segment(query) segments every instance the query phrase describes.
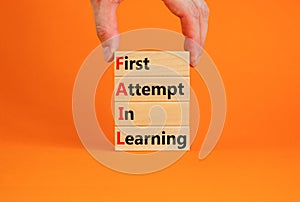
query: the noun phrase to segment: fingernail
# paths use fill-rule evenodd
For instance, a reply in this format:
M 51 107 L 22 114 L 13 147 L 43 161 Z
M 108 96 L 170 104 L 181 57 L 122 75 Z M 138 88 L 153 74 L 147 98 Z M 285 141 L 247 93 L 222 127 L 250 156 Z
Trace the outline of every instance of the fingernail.
M 195 65 L 196 67 L 199 62 L 200 58 L 200 54 L 196 54 L 198 55 L 195 55 L 191 57 L 191 61 L 189 62 L 191 62 L 191 66 L 195 67 Z
M 113 57 L 113 52 L 110 47 L 104 47 L 104 57 L 105 61 L 110 62 L 112 61 Z

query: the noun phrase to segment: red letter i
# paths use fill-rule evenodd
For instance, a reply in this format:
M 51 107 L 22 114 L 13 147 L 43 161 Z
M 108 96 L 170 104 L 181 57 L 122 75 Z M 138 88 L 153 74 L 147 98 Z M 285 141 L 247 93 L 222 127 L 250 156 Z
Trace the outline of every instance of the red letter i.
M 123 113 L 124 108 L 123 107 L 119 107 L 119 113 L 120 111 L 119 116 L 119 120 L 124 120 Z

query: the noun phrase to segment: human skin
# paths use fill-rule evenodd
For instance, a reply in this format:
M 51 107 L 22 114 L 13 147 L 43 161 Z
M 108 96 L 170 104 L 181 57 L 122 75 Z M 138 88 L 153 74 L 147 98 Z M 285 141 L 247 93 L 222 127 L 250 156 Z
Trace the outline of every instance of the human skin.
M 185 37 L 184 49 L 190 52 L 190 60 L 191 66 L 196 66 L 199 62 L 200 58 L 204 45 L 207 33 L 208 25 L 209 8 L 204 0 L 163 0 L 168 9 L 175 15 L 179 17 L 181 21 L 182 32 Z M 102 46 L 104 49 L 104 56 L 105 60 L 109 62 L 113 60 L 114 51 L 115 52 L 119 46 L 119 34 L 118 30 L 117 21 L 116 11 L 118 6 L 123 0 L 90 0 L 92 5 L 98 38 L 102 42 Z

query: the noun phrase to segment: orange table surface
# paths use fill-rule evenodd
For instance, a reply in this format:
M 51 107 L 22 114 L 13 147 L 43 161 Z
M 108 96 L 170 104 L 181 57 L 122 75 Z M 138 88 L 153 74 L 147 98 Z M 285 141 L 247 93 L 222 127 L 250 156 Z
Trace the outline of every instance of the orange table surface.
M 280 1 L 276 0 L 255 1 L 245 1 L 231 0 L 225 1 L 207 0 L 210 10 L 209 30 L 205 48 L 216 64 L 223 78 L 227 96 L 227 115 L 224 130 L 215 150 L 203 161 L 198 160 L 197 156 L 209 122 L 209 100 L 202 81 L 192 72 L 191 77 L 192 87 L 204 97 L 201 101 L 201 121 L 200 131 L 191 151 L 187 152 L 180 160 L 170 167 L 156 173 L 145 175 L 132 175 L 115 172 L 103 166 L 91 157 L 80 142 L 75 129 L 72 116 L 72 94 L 75 78 L 84 59 L 99 44 L 95 31 L 92 9 L 88 1 L 6 1 L 1 3 L 0 22 L 0 156 L 0 201 L 167 201 L 296 201 L 300 201 L 300 130 L 299 126 L 300 116 L 300 72 L 299 47 L 300 43 L 299 10 L 300 2 L 295 0 Z M 157 27 L 181 32 L 180 21 L 169 12 L 161 0 L 124 0 L 118 10 L 119 28 L 121 33 L 137 28 Z M 98 116 L 100 122 L 108 124 L 106 131 L 110 131 L 113 123 L 104 117 Z M 111 69 L 102 82 L 110 82 Z M 109 103 L 104 102 L 100 107 L 105 108 Z

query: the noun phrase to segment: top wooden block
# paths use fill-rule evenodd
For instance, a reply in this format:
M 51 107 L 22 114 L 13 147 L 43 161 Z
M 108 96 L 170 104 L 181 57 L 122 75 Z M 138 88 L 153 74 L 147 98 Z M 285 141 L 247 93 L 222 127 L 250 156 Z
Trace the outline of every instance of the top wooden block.
M 114 73 L 115 77 L 124 77 L 122 76 L 131 77 L 158 77 L 162 76 L 167 77 L 167 76 L 176 77 L 187 77 L 190 75 L 189 56 L 189 52 L 185 51 L 168 52 L 162 51 L 116 51 L 115 54 Z

